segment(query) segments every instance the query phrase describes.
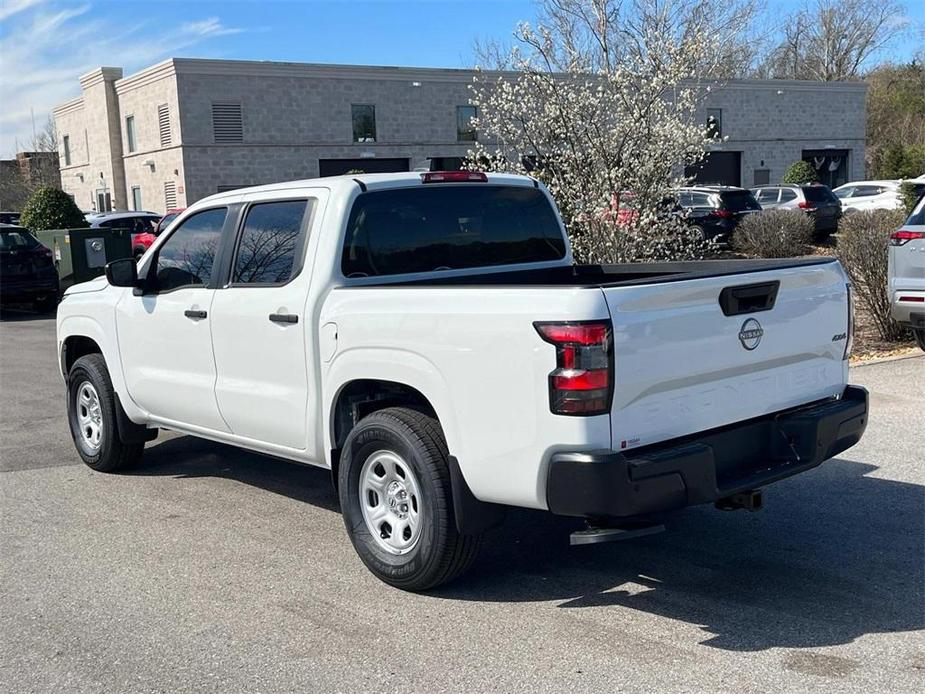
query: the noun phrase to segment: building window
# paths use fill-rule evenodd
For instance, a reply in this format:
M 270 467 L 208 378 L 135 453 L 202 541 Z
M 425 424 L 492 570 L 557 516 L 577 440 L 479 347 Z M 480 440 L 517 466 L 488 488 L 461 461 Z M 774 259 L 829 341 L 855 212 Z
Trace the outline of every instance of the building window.
M 158 118 L 160 145 L 162 148 L 171 146 L 171 134 L 169 114 L 169 108 L 167 104 L 158 105 Z
M 753 174 L 753 185 L 757 186 L 760 185 L 765 185 L 769 184 L 770 180 L 770 170 L 765 168 L 766 169 L 754 169 Z
M 720 138 L 723 136 L 722 127 L 722 109 L 707 109 L 707 138 Z
M 62 144 L 63 148 L 63 156 L 65 165 L 68 166 L 71 164 L 71 160 L 70 141 L 69 135 L 64 135 Z
M 128 152 L 131 153 L 136 151 L 137 147 L 134 116 L 129 116 L 125 118 L 127 145 Z
M 132 194 L 133 210 L 137 211 L 141 211 L 143 208 L 142 203 L 141 192 L 141 188 L 137 186 L 131 188 Z
M 164 185 L 165 205 L 165 209 L 169 211 L 177 208 L 177 194 L 175 181 L 167 181 Z
M 477 140 L 477 133 L 473 121 L 477 114 L 475 106 L 465 105 L 467 106 L 456 106 L 456 113 L 457 141 L 473 142 Z
M 212 113 L 213 135 L 215 143 L 243 143 L 243 122 L 242 107 L 240 103 L 218 102 L 212 104 Z
M 353 142 L 376 142 L 375 105 L 355 104 L 351 106 L 352 118 Z

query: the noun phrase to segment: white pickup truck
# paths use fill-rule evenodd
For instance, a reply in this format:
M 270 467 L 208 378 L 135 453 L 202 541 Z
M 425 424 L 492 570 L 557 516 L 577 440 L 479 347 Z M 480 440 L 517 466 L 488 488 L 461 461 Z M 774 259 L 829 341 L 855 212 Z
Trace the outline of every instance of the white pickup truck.
M 846 383 L 852 329 L 850 291 L 842 267 L 833 258 L 577 266 L 549 191 L 532 178 L 467 171 L 346 176 L 261 186 L 208 197 L 183 212 L 138 262 L 122 260 L 108 264 L 105 278 L 71 287 L 58 310 L 57 340 L 71 432 L 81 459 L 94 470 L 115 471 L 137 461 L 159 428 L 169 429 L 332 470 L 348 535 L 366 566 L 383 582 L 418 591 L 449 581 L 472 564 L 482 534 L 501 520 L 506 506 L 526 507 L 589 520 L 572 542 L 590 542 L 656 526 L 663 515 L 689 505 L 715 502 L 722 508 L 756 507 L 759 487 L 817 466 L 860 440 L 867 420 L 867 393 Z

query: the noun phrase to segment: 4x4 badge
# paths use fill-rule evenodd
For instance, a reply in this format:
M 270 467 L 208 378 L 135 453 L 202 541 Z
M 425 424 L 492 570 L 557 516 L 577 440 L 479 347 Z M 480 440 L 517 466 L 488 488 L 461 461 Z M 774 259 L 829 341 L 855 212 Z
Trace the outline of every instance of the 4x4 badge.
M 740 342 L 745 349 L 751 351 L 758 347 L 763 335 L 763 330 L 759 322 L 753 318 L 749 318 L 743 323 L 738 335 Z

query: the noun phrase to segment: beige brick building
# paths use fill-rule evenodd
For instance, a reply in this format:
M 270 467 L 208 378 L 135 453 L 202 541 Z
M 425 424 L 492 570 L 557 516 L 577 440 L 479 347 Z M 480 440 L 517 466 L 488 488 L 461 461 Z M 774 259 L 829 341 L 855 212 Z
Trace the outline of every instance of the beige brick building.
M 62 188 L 73 196 L 81 209 L 141 209 L 162 212 L 171 207 L 183 207 L 218 190 L 360 170 L 366 172 L 455 167 L 471 146 L 469 92 L 472 70 L 347 66 L 271 62 L 170 59 L 124 78 L 120 68 L 100 68 L 80 78 L 81 96 L 58 106 L 53 112 L 61 143 L 60 157 Z M 745 185 L 778 180 L 789 163 L 802 158 L 813 161 L 834 184 L 864 176 L 865 86 L 861 83 L 747 81 L 731 81 L 710 95 L 703 118 L 713 117 L 728 139 L 697 174 L 702 181 Z

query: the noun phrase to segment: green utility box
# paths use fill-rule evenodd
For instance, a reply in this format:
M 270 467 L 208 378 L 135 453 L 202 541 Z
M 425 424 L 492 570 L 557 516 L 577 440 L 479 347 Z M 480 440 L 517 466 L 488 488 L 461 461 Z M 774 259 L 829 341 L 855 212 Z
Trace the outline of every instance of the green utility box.
M 118 259 L 132 257 L 132 231 L 125 229 L 103 228 L 86 228 L 38 231 L 34 233 L 42 244 L 52 250 L 55 264 L 57 268 L 62 291 L 71 285 L 90 280 L 103 274 L 105 266 L 108 262 Z

